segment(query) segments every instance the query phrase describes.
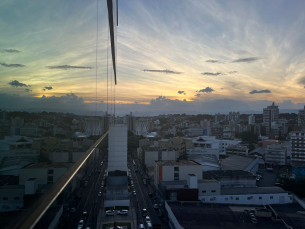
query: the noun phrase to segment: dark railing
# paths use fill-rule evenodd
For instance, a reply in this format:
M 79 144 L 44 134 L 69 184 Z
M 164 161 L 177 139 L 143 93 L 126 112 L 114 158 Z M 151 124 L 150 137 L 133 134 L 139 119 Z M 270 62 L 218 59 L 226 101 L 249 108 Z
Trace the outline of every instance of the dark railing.
M 28 229 L 33 228 L 55 200 L 60 194 L 68 184 L 74 176 L 83 165 L 89 157 L 106 136 L 108 134 L 109 130 L 95 142 L 82 156 L 82 157 L 69 168 L 52 186 L 49 190 L 40 197 L 36 202 L 32 204 L 32 206 L 25 210 L 15 223 L 13 223 L 7 228 L 22 229 Z

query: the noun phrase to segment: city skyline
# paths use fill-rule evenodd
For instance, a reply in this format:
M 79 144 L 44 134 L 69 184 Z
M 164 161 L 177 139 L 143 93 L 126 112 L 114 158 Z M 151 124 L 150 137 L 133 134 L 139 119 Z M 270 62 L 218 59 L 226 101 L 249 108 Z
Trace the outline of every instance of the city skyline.
M 260 111 L 274 101 L 282 109 L 301 109 L 305 103 L 304 95 L 305 89 L 304 67 L 302 66 L 304 33 L 300 29 L 305 23 L 305 19 L 301 10 L 305 3 L 296 0 L 293 5 L 283 1 L 276 4 L 262 1 L 249 2 L 239 1 L 222 2 L 218 1 L 160 1 L 148 2 L 136 1 L 128 2 L 120 1 L 119 6 L 119 25 L 117 29 L 117 53 L 118 59 L 117 72 L 119 79 L 116 88 L 116 110 L 121 114 L 131 111 L 147 114 L 154 113 L 212 113 L 234 111 Z M 0 106 L 5 109 L 42 109 L 47 108 L 55 110 L 78 111 L 95 109 L 95 87 L 96 3 L 83 3 L 67 2 L 53 2 L 52 5 L 15 1 L 1 3 L 1 26 L 7 32 L 0 35 L 0 66 L 1 70 L 0 85 Z M 104 70 L 105 66 L 98 66 L 98 110 L 106 111 L 106 91 Z M 99 60 L 105 58 L 105 47 L 99 46 Z

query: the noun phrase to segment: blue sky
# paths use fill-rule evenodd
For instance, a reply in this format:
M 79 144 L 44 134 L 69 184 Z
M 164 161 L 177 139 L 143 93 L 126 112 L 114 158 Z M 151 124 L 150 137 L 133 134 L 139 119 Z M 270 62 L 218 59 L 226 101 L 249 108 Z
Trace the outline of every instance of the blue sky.
M 139 111 L 144 114 L 180 112 L 191 113 L 208 113 L 225 112 L 233 110 L 260 110 L 273 100 L 283 109 L 301 109 L 305 102 L 305 64 L 305 31 L 304 1 L 224 1 L 166 0 L 143 1 L 135 0 L 125 1 L 119 0 L 119 25 L 117 29 L 117 57 L 118 84 L 116 88 L 116 106 L 119 112 Z M 2 32 L 0 36 L 0 107 L 10 109 L 44 108 L 48 106 L 55 110 L 64 107 L 69 110 L 95 110 L 95 91 L 96 1 L 0 1 L 0 27 Z M 105 1 L 99 1 L 98 92 L 98 110 L 106 110 L 107 48 L 107 19 Z M 51 69 L 47 66 L 64 66 L 62 65 L 76 66 L 68 69 L 61 68 Z M 108 74 L 111 75 L 110 61 L 108 58 Z

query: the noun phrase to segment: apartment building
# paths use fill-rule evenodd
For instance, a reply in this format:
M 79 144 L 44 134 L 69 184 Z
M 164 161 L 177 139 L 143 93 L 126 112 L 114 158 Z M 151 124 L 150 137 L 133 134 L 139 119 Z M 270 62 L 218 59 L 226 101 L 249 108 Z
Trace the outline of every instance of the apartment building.
M 275 144 L 271 144 L 270 146 L 269 144 L 265 150 L 265 163 L 269 165 L 277 165 L 281 166 L 286 165 L 287 153 L 287 148 L 282 146 L 283 145 Z
M 290 133 L 291 143 L 291 160 L 293 172 L 295 174 L 296 178 L 304 177 L 305 175 L 305 131 L 297 131 Z

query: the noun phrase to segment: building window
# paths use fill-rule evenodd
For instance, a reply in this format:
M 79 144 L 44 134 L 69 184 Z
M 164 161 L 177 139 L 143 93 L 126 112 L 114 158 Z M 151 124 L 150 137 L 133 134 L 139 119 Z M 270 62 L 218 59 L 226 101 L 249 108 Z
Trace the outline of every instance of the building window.
M 179 167 L 174 167 L 174 171 L 179 171 Z
M 13 198 L 16 200 L 17 200 L 21 199 L 18 197 Z
M 262 197 L 259 197 L 259 199 L 262 199 Z
M 48 184 L 53 183 L 53 176 L 49 176 L 47 182 Z
M 239 200 L 239 197 L 236 197 L 236 200 Z
M 226 201 L 228 201 L 228 198 L 225 198 Z
M 270 199 L 273 199 L 273 196 L 270 196 Z
M 3 200 L 8 200 L 8 197 L 3 197 Z
M 252 197 L 247 197 L 248 200 L 252 199 L 250 198 Z
M 202 193 L 206 193 L 206 190 L 202 190 Z
M 179 173 L 175 173 L 174 176 L 174 180 L 179 180 Z
M 53 169 L 49 169 L 48 172 L 48 174 L 53 174 L 54 170 Z
M 214 193 L 217 191 L 215 190 L 210 191 L 213 193 Z

